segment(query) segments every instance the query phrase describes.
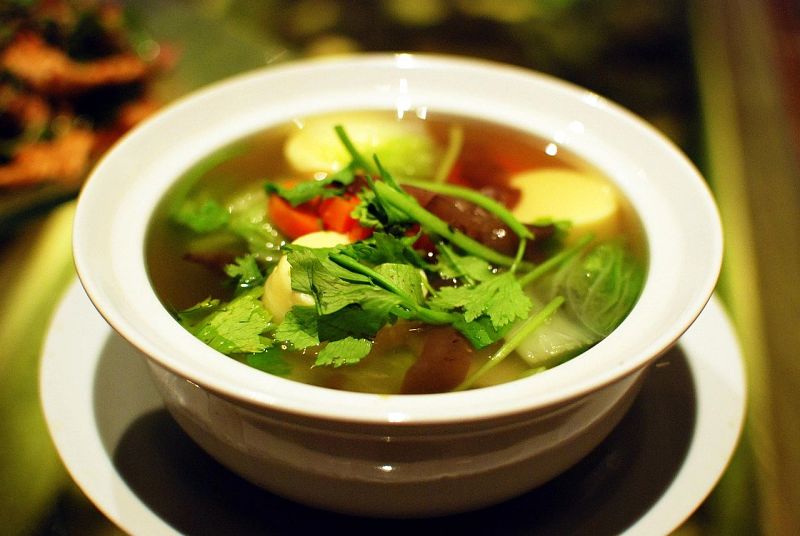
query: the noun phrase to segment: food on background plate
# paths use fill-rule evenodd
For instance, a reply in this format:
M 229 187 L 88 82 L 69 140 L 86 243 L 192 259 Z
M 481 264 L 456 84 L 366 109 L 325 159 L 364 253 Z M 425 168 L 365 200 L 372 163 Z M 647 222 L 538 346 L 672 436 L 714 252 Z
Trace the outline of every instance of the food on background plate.
M 428 114 L 425 119 L 382 112 L 355 112 L 299 119 L 224 148 L 190 170 L 166 198 L 149 228 L 148 267 L 158 295 L 185 328 L 216 350 L 266 372 L 328 388 L 381 393 L 434 393 L 488 386 L 539 373 L 576 356 L 603 339 L 624 319 L 639 297 L 646 270 L 646 247 L 638 219 L 620 192 L 596 170 L 562 149 L 552 156 L 545 141 L 507 127 L 467 118 Z
M 29 204 L 74 195 L 92 166 L 103 152 L 129 129 L 156 110 L 158 104 L 150 91 L 150 84 L 158 72 L 166 67 L 167 56 L 151 41 L 136 38 L 119 2 L 98 1 L 41 0 L 35 1 L 13 0 L 0 6 L 0 187 L 3 218 Z

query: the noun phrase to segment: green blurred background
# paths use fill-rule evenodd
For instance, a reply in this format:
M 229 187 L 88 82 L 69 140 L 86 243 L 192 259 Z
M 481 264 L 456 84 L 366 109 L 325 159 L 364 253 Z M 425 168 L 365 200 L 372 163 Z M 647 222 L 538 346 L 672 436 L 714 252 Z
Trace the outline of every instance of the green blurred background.
M 525 66 L 576 82 L 629 108 L 660 128 L 687 153 L 708 179 L 719 202 L 726 230 L 727 250 L 723 276 L 718 290 L 738 329 L 748 368 L 749 410 L 745 433 L 730 467 L 706 503 L 677 531 L 681 534 L 800 534 L 800 457 L 794 449 L 800 441 L 797 395 L 800 373 L 797 357 L 800 298 L 795 279 L 800 263 L 800 185 L 798 169 L 800 50 L 800 7 L 788 0 L 658 0 L 377 0 L 269 0 L 127 1 L 139 40 L 168 44 L 181 52 L 178 65 L 158 82 L 160 97 L 169 101 L 199 86 L 248 69 L 303 57 L 361 51 L 427 51 L 475 56 Z M 0 238 L 0 534 L 113 534 L 118 532 L 72 484 L 53 449 L 40 412 L 37 389 L 38 357 L 50 313 L 73 276 L 69 239 L 73 203 L 60 197 L 37 203 L 0 206 L 3 229 Z

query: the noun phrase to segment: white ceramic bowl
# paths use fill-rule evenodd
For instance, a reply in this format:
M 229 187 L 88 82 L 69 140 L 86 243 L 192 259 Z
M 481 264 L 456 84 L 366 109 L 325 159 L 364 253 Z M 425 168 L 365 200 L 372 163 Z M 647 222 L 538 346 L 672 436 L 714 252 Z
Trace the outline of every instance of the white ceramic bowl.
M 343 512 L 379 516 L 423 516 L 457 512 L 496 503 L 543 483 L 578 461 L 605 437 L 626 411 L 649 364 L 675 342 L 699 314 L 712 293 L 721 266 L 722 242 L 718 213 L 704 181 L 678 149 L 643 121 L 594 93 L 530 71 L 479 61 L 447 57 L 399 54 L 308 61 L 267 68 L 214 85 L 173 104 L 126 137 L 99 164 L 81 194 L 75 219 L 74 254 L 80 279 L 93 303 L 114 329 L 148 356 L 149 368 L 169 410 L 188 434 L 224 465 L 269 490 L 304 503 Z M 179 327 L 152 291 L 145 264 L 144 242 L 153 210 L 174 181 L 196 162 L 230 142 L 290 119 L 329 111 L 371 108 L 442 112 L 491 120 L 549 139 L 594 164 L 614 180 L 641 217 L 649 246 L 649 274 L 641 298 L 627 319 L 611 335 L 584 354 L 547 372 L 498 386 L 465 392 L 428 395 L 373 395 L 331 390 L 297 383 L 257 371 L 215 352 Z

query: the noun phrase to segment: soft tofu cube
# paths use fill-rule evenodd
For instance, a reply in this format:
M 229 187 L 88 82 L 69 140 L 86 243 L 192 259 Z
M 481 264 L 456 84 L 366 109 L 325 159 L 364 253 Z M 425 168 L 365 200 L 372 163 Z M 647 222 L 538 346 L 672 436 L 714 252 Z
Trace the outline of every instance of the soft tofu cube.
M 314 301 L 312 296 L 292 290 L 291 285 L 291 267 L 286 256 L 282 256 L 275 268 L 268 277 L 265 283 L 262 298 L 262 302 L 267 310 L 271 313 L 276 324 L 282 322 L 287 312 L 295 305 L 314 306 Z M 296 239 L 293 244 L 314 248 L 332 247 L 349 243 L 348 237 L 340 233 L 329 231 L 320 231 L 307 234 Z

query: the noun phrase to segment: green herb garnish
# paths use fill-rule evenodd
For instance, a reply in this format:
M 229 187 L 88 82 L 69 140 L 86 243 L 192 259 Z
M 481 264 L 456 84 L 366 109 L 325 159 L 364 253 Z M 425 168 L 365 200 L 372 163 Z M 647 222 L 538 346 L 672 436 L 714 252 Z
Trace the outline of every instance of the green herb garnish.
M 260 287 L 250 292 L 243 294 L 224 304 L 216 300 L 207 300 L 177 315 L 182 325 L 199 339 L 213 348 L 225 354 L 241 354 L 262 352 L 272 345 L 272 340 L 265 335 L 270 319 L 270 315 L 260 302 Z

